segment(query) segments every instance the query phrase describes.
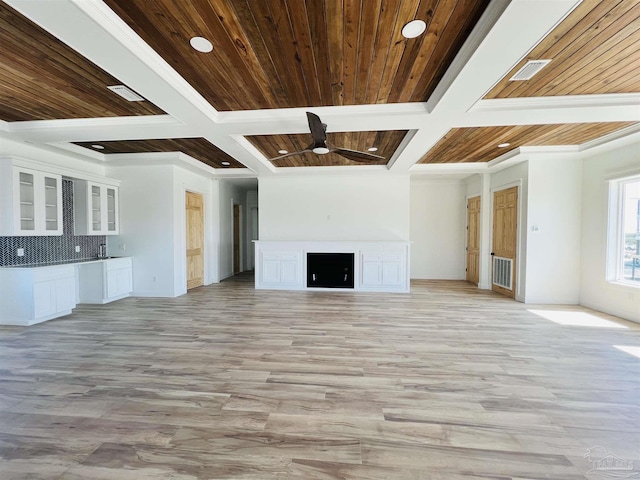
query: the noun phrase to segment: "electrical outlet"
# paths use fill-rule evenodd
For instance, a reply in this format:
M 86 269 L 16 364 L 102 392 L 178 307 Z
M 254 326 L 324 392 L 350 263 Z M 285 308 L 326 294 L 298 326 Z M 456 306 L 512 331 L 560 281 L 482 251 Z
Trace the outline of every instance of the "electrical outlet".
M 79 246 L 75 246 L 75 252 L 78 253 L 80 252 L 80 246 L 78 245 Z
M 119 246 L 119 248 L 121 251 L 125 251 L 126 249 L 126 245 L 123 243 L 122 242 Z
M 18 248 L 16 252 L 16 254 L 19 258 L 20 257 L 24 256 L 24 248 Z

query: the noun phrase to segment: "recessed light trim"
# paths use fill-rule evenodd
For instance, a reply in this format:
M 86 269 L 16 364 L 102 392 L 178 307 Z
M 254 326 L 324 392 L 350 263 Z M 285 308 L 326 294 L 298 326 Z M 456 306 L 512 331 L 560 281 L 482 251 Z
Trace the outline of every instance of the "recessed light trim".
M 198 51 L 202 53 L 208 53 L 213 50 L 213 46 L 210 41 L 203 37 L 196 36 L 190 39 L 190 43 L 191 47 Z
M 278 150 L 278 153 L 281 154 L 287 154 L 288 152 L 288 150 L 284 149 Z
M 406 38 L 414 38 L 420 36 L 426 29 L 426 23 L 422 20 L 414 20 L 407 23 L 402 29 L 402 35 Z
M 91 147 L 95 149 L 102 150 L 106 147 L 103 146 L 98 144 L 92 144 Z
M 331 151 L 328 148 L 324 147 L 317 147 L 312 149 L 313 153 L 314 153 L 322 155 L 327 154 Z
M 230 166 L 231 164 L 231 163 L 227 161 L 223 161 L 222 160 L 221 165 L 226 166 Z
M 367 149 L 370 152 L 374 152 L 378 150 L 378 148 L 376 147 L 371 147 Z
M 506 142 L 504 143 L 502 143 L 497 146 L 500 148 L 504 148 L 510 146 L 510 143 Z

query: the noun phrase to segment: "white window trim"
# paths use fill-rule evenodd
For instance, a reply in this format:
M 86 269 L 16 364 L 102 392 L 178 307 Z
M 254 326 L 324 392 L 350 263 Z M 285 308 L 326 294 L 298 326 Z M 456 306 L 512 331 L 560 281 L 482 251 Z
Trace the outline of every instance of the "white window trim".
M 607 241 L 606 248 L 606 281 L 610 283 L 632 287 L 640 289 L 640 282 L 631 281 L 624 279 L 623 240 L 624 236 L 623 227 L 624 223 L 623 214 L 623 198 L 624 190 L 623 185 L 627 183 L 640 180 L 640 172 L 623 177 L 609 180 L 608 219 Z

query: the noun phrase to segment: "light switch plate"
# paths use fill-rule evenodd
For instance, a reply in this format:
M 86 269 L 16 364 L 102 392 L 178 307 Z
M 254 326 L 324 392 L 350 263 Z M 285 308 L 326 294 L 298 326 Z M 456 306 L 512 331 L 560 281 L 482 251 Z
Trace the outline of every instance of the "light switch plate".
M 16 255 L 20 257 L 24 256 L 24 248 L 18 248 L 16 252 Z
M 80 246 L 75 246 L 75 252 L 79 253 L 80 251 Z

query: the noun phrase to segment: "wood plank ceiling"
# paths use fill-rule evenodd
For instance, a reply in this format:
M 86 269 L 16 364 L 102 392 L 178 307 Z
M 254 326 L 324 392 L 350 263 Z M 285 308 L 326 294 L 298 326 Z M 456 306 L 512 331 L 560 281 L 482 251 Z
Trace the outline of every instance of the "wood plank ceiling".
M 0 114 L 0 120 L 11 121 L 45 120 L 71 118 L 84 118 L 163 114 L 164 112 L 148 101 L 130 102 L 109 91 L 106 86 L 122 84 L 119 80 L 110 75 L 3 2 L 0 2 Z
M 180 139 L 162 139 L 140 140 L 108 141 L 82 142 L 73 142 L 74 144 L 105 154 L 130 153 L 169 152 L 181 152 L 214 168 L 244 168 L 244 166 L 233 158 L 220 149 L 203 138 L 182 138 Z M 102 146 L 104 148 L 96 148 L 94 145 Z M 228 162 L 230 165 L 225 165 L 221 162 Z
M 108 5 L 206 99 L 219 111 L 334 105 L 347 105 L 425 101 L 433 91 L 489 2 L 485 0 L 468 1 L 446 0 L 335 0 L 313 1 L 291 0 L 194 0 L 187 2 L 171 0 L 104 0 Z M 402 26 L 415 18 L 424 20 L 428 25 L 427 32 L 418 38 L 406 39 L 401 35 Z M 212 42 L 214 51 L 204 54 L 191 49 L 189 39 L 201 35 Z
M 289 157 L 271 162 L 278 167 L 331 166 L 356 165 L 386 165 L 408 131 L 357 132 L 336 132 L 327 134 L 327 142 L 330 146 L 366 152 L 370 148 L 377 148 L 374 154 L 383 156 L 386 160 L 374 161 L 353 161 L 333 153 L 322 155 L 307 153 L 302 155 Z M 292 152 L 304 150 L 312 141 L 312 134 L 293 134 L 291 135 L 271 135 L 251 136 L 245 137 L 267 158 L 272 158 L 280 155 L 279 150 L 285 150 Z
M 418 163 L 426 164 L 437 163 L 487 162 L 517 148 L 525 146 L 546 146 L 579 145 L 598 138 L 634 124 L 634 122 L 613 122 L 608 123 L 537 125 L 461 128 L 451 129 Z M 509 143 L 507 147 L 499 148 L 498 144 Z
M 640 76 L 637 72 L 640 64 L 640 2 L 633 0 L 585 0 L 546 37 L 487 94 L 484 98 L 502 98 L 621 93 L 640 92 Z M 539 60 L 544 59 L 552 61 L 530 80 L 509 82 L 510 78 L 529 60 Z

